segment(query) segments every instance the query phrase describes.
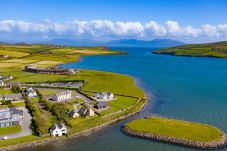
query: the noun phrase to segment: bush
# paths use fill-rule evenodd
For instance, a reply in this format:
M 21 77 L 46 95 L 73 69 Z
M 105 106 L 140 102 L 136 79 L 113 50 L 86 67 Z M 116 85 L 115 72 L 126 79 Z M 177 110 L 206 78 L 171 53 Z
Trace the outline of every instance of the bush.
M 8 105 L 12 104 L 12 101 L 10 100 L 2 100 L 2 105 Z
M 11 89 L 12 92 L 15 93 L 20 93 L 21 91 L 19 86 L 12 86 Z

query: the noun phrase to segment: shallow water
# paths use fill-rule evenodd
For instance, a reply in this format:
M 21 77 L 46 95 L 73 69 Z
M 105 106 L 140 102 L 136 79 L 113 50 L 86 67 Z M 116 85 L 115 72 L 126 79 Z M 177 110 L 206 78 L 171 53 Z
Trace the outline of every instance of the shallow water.
M 78 63 L 71 63 L 62 66 L 64 67 L 101 70 L 115 72 L 130 75 L 135 77 L 137 84 L 144 89 L 149 96 L 150 101 L 143 112 L 135 116 L 90 135 L 57 143 L 34 147 L 20 150 L 45 151 L 51 150 L 60 151 L 72 151 L 76 150 L 81 151 L 127 151 L 145 151 L 149 150 L 156 151 L 171 151 L 180 150 L 178 151 L 194 150 L 188 148 L 136 138 L 127 136 L 122 133 L 120 128 L 124 123 L 133 119 L 139 116 L 141 117 L 152 114 L 157 114 L 162 116 L 210 124 L 217 126 L 227 132 L 227 59 L 209 58 L 179 57 L 151 54 L 150 52 L 154 48 L 114 48 L 114 49 L 128 51 L 128 55 L 95 56 L 89 57 L 85 57 Z

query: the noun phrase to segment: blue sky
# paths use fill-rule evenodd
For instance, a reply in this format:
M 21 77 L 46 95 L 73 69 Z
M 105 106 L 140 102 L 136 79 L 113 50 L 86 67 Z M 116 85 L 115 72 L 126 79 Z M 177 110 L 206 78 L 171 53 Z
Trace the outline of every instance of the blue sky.
M 12 40 L 15 35 L 18 39 L 25 40 L 41 40 L 57 38 L 69 38 L 73 39 L 80 38 L 89 38 L 103 40 L 126 38 L 148 39 L 159 38 L 169 38 L 191 42 L 201 42 L 222 40 L 226 40 L 227 36 L 227 17 L 227 1 L 223 0 L 0 0 L 0 40 Z

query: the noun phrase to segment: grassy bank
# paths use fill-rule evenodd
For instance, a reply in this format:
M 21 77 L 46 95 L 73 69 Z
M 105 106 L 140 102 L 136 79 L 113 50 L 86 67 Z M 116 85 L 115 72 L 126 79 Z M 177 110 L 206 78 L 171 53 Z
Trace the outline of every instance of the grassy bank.
M 223 58 L 227 58 L 227 43 L 226 41 L 224 42 L 209 43 L 205 44 L 192 44 L 180 46 L 169 48 L 157 50 L 152 53 L 160 54 L 164 54 L 178 56 L 185 56 L 202 57 L 214 57 Z
M 128 128 L 134 131 L 138 131 L 147 133 L 156 134 L 163 136 L 167 136 L 171 137 L 178 138 L 195 141 L 205 142 L 218 141 L 222 139 L 223 137 L 223 132 L 220 130 L 212 126 L 208 125 L 190 122 L 183 121 L 165 118 L 153 116 L 150 117 L 146 119 L 140 119 L 132 121 L 125 125 Z
M 0 135 L 5 135 L 19 132 L 22 130 L 22 127 L 18 125 L 14 125 L 16 126 L 12 126 L 0 128 Z

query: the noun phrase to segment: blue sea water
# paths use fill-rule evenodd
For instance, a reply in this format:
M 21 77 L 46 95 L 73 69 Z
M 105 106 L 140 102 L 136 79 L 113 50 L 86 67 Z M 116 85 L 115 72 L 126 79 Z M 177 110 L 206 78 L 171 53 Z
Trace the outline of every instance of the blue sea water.
M 79 138 L 72 139 L 56 143 L 27 149 L 27 150 L 40 151 L 47 151 L 51 150 L 58 151 L 138 151 L 189 151 L 194 149 L 173 145 L 137 138 L 126 136 L 121 131 L 121 126 L 132 119 L 153 114 L 179 119 L 210 124 L 214 125 L 227 132 L 227 59 L 211 58 L 180 57 L 154 54 L 149 52 L 155 48 L 114 48 L 112 49 L 128 51 L 128 55 L 89 56 L 85 57 L 78 63 L 71 63 L 63 65 L 63 67 L 72 68 L 88 69 L 101 70 L 115 72 L 129 75 L 134 77 L 138 85 L 144 89 L 149 97 L 149 102 L 145 109 L 140 114 L 115 124 L 111 126 L 88 136 L 83 136 Z

